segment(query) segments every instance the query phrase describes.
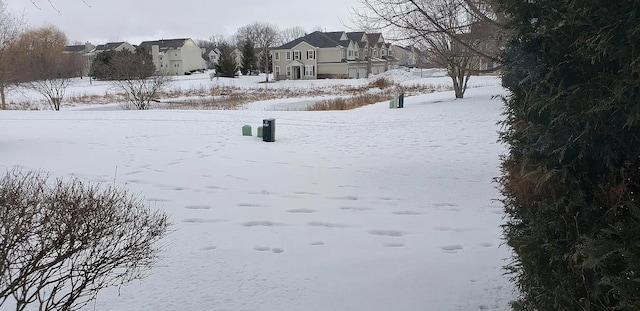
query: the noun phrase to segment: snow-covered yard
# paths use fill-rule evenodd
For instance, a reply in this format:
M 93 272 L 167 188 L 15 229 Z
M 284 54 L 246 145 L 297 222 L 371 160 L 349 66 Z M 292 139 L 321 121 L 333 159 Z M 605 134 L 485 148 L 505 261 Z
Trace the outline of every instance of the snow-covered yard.
M 147 111 L 82 111 L 78 107 L 61 111 L 0 111 L 0 170 L 18 166 L 49 171 L 54 177 L 75 175 L 86 181 L 122 184 L 144 196 L 150 204 L 169 213 L 174 224 L 172 233 L 163 241 L 164 257 L 149 277 L 118 289 L 106 290 L 85 310 L 397 310 L 507 310 L 513 290 L 501 268 L 511 252 L 500 243 L 502 212 L 493 178 L 499 176 L 499 157 L 506 149 L 496 141 L 502 103 L 491 96 L 504 93 L 496 77 L 473 77 L 465 99 L 454 101 L 452 92 L 440 92 L 405 98 L 405 109 L 389 109 L 387 102 L 348 111 L 311 112 L 295 111 L 271 111 L 274 106 L 287 105 L 286 100 L 255 103 L 248 110 L 214 111 L 155 110 Z M 255 137 L 255 129 L 266 118 L 276 118 L 276 143 L 266 143 Z M 182 79 L 180 87 L 216 83 L 207 79 Z M 420 83 L 448 83 L 447 77 L 422 78 Z M 96 84 L 70 92 L 105 92 Z M 241 136 L 242 125 L 253 125 L 254 137 Z M 324 81 L 296 83 L 304 88 Z

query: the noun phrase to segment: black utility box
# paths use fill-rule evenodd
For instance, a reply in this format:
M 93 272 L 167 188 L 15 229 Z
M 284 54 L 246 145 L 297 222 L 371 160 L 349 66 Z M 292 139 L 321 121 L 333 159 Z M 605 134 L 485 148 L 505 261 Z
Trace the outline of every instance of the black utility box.
M 263 122 L 263 141 L 266 142 L 274 142 L 275 140 L 275 119 L 264 119 Z

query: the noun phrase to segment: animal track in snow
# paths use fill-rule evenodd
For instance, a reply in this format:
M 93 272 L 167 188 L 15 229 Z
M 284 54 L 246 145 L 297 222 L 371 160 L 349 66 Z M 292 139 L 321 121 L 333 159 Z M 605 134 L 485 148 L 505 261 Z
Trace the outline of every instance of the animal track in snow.
M 248 194 L 253 195 L 270 195 L 271 193 L 267 190 L 262 190 L 260 191 L 248 192 Z
M 432 206 L 439 207 L 455 207 L 459 205 L 452 203 L 435 203 L 431 205 L 434 205 Z
M 463 249 L 463 246 L 458 244 L 452 244 L 454 245 L 450 245 L 439 247 L 443 250 L 448 253 L 457 253 L 458 251 Z
M 172 201 L 168 199 L 158 198 L 147 198 L 146 200 L 150 202 L 170 202 Z
M 188 219 L 183 219 L 182 222 L 187 223 L 202 224 L 211 223 L 215 223 L 224 222 L 228 220 L 217 219 L 213 219 L 195 218 L 186 218 Z
M 295 193 L 293 194 L 302 195 L 318 195 L 318 193 L 307 191 L 296 191 L 292 193 Z
M 185 206 L 185 209 L 194 210 L 206 210 L 211 209 L 211 207 L 206 205 L 188 205 L 190 206 Z
M 311 209 L 299 208 L 301 209 L 296 209 L 288 210 L 287 212 L 295 214 L 306 214 L 315 213 L 316 211 Z
M 321 246 L 325 245 L 325 243 L 321 241 L 317 241 L 315 242 L 311 242 L 310 245 L 315 246 Z
M 308 225 L 313 227 L 317 227 L 336 228 L 345 228 L 349 227 L 349 226 L 341 224 L 337 224 L 325 222 L 309 222 Z
M 491 247 L 494 245 L 491 243 L 480 243 L 479 246 L 487 248 Z
M 352 211 L 366 211 L 373 210 L 373 208 L 361 207 L 357 207 L 343 206 L 345 207 L 340 207 L 341 210 Z
M 257 251 L 264 252 L 271 251 L 272 253 L 279 254 L 284 252 L 284 249 L 280 248 L 274 248 L 261 246 L 257 246 L 253 248 L 253 249 Z
M 268 207 L 267 205 L 251 203 L 238 203 L 237 206 L 240 207 Z
M 422 213 L 414 211 L 406 210 L 408 211 L 394 211 L 393 214 L 400 215 L 409 215 L 413 216 L 418 215 L 422 215 Z
M 338 197 L 329 197 L 329 199 L 340 200 L 358 201 L 358 197 L 354 195 L 344 195 L 346 196 Z
M 397 248 L 405 246 L 405 244 L 401 243 L 387 243 L 383 244 L 384 247 L 393 248 Z
M 396 230 L 370 230 L 369 233 L 373 235 L 383 236 L 392 237 L 401 237 L 407 234 L 403 232 Z
M 254 227 L 261 226 L 266 227 L 281 226 L 282 224 L 277 223 L 270 221 L 249 221 L 251 222 L 246 222 L 242 224 L 242 226 L 249 227 Z

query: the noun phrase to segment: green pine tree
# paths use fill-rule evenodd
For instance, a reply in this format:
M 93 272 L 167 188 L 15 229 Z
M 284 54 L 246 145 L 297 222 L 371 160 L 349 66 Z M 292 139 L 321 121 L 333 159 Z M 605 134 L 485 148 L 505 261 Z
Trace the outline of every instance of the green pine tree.
M 256 58 L 254 46 L 253 42 L 247 39 L 243 46 L 242 55 L 241 74 L 246 75 L 251 74 L 256 68 Z
M 239 69 L 234 53 L 234 48 L 230 44 L 226 43 L 221 43 L 218 47 L 220 54 L 218 62 L 216 65 L 216 74 L 221 77 L 229 77 L 231 78 L 236 77 Z
M 503 55 L 503 84 L 511 93 L 506 99 L 505 120 L 501 140 L 509 145 L 509 151 L 502 161 L 503 176 L 499 179 L 507 218 L 504 231 L 507 244 L 513 248 L 514 258 L 507 268 L 512 274 L 521 295 L 512 305 L 516 310 L 640 310 L 640 132 L 640 17 L 638 0 L 559 1 L 555 0 L 497 0 L 501 8 L 511 19 L 507 28 L 513 35 Z

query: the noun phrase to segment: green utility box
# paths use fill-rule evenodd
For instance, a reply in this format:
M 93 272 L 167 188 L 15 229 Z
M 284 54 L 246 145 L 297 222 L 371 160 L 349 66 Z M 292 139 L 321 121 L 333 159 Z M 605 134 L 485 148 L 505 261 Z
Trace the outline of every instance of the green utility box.
M 258 137 L 262 138 L 263 136 L 263 126 L 258 126 L 257 131 L 257 137 Z
M 242 128 L 242 132 L 243 136 L 252 136 L 252 129 L 250 125 L 244 125 Z

